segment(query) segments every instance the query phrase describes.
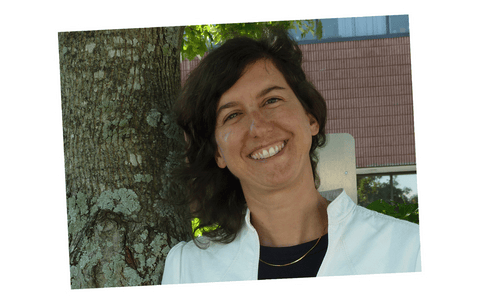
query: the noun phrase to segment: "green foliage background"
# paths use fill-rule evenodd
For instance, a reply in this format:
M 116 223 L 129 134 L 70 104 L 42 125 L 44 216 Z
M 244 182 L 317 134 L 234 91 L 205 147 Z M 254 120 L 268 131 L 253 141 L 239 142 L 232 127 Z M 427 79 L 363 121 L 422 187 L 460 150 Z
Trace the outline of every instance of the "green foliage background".
M 372 202 L 379 199 L 383 199 L 385 200 L 388 196 L 388 200 L 392 200 L 397 203 L 401 203 L 405 201 L 408 203 L 418 203 L 418 196 L 416 195 L 409 197 L 410 192 L 411 193 L 412 189 L 407 187 L 401 188 L 399 187 L 399 183 L 397 180 L 397 176 L 393 174 L 392 186 L 393 184 L 393 196 L 391 196 L 391 189 L 389 180 L 385 181 L 381 179 L 384 176 L 378 175 L 374 175 L 372 176 L 361 176 L 357 177 L 357 196 L 359 205 L 366 206 Z
M 190 25 L 185 27 L 184 36 L 182 47 L 182 57 L 191 60 L 198 56 L 203 57 L 205 53 L 229 39 L 239 35 L 255 38 L 259 38 L 263 32 L 272 27 L 276 27 L 283 28 L 287 30 L 294 29 L 301 32 L 301 38 L 305 37 L 308 33 L 312 33 L 316 38 L 320 40 L 322 36 L 322 26 L 320 21 L 310 20 L 292 20 L 290 21 L 274 21 L 264 22 L 242 23 L 220 24 Z
M 418 201 L 418 195 L 408 197 L 412 190 L 409 187 L 399 188 L 399 182 L 396 180 L 397 176 L 393 175 L 392 188 L 389 180 L 381 182 L 382 176 L 377 176 L 365 176 L 357 178 L 357 196 L 358 204 L 372 210 L 397 218 L 419 224 Z

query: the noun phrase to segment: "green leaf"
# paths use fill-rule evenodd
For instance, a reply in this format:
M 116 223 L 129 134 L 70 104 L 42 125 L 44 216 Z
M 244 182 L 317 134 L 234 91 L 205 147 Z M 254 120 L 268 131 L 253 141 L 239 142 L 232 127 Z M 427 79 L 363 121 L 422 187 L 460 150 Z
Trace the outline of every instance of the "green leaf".
M 299 28 L 301 28 L 303 38 L 309 31 L 321 38 L 321 23 L 319 21 L 320 27 L 317 24 L 317 32 L 315 29 L 315 20 L 307 20 L 293 21 L 275 21 L 244 23 L 218 24 L 191 25 L 185 27 L 184 34 L 184 38 L 182 42 L 182 57 L 192 61 L 197 56 L 203 56 L 208 50 L 225 41 L 238 35 L 244 35 L 253 38 L 260 38 L 264 29 L 269 27 L 276 26 L 286 29 L 291 29 L 296 28 L 295 23 L 299 24 Z M 318 32 L 318 28 L 320 28 L 320 32 Z
M 372 210 L 397 218 L 409 221 L 414 223 L 419 224 L 418 207 L 418 203 L 413 203 L 409 204 L 405 202 L 403 203 L 399 203 L 392 205 L 385 201 L 381 199 L 372 202 L 365 208 Z
M 194 237 L 197 237 L 202 236 L 203 232 L 206 232 L 214 230 L 218 228 L 219 226 L 217 225 L 201 227 L 199 229 L 199 227 L 201 223 L 199 219 L 200 218 L 195 218 L 193 219 L 192 220 L 192 230 L 194 234 Z

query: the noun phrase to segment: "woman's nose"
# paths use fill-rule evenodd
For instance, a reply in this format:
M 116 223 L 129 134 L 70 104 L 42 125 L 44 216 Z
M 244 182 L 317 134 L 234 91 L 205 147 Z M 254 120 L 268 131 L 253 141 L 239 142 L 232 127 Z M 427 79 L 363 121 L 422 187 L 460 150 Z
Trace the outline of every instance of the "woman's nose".
M 249 123 L 249 130 L 248 130 L 251 136 L 256 137 L 260 137 L 268 133 L 273 129 L 271 121 L 260 112 L 256 111 L 251 113 L 251 117 Z

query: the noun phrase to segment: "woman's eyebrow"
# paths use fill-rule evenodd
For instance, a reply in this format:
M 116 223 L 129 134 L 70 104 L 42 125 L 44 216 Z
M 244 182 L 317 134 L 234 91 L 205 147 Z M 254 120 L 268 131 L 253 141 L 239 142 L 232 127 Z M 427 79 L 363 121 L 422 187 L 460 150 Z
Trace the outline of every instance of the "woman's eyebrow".
M 257 98 L 260 98 L 264 96 L 273 90 L 282 90 L 286 88 L 278 86 L 277 85 L 273 85 L 273 86 L 268 87 L 262 90 L 262 91 L 257 94 Z
M 233 102 L 229 102 L 219 107 L 217 111 L 217 118 L 222 110 L 237 106 L 238 106 L 239 103 L 236 101 L 231 101 Z

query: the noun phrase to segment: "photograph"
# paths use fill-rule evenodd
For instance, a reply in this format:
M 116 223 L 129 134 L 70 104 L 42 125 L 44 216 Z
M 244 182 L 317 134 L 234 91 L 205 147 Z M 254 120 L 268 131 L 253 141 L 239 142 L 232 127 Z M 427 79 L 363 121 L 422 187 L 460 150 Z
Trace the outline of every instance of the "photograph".
M 418 195 L 417 191 L 409 15 L 377 16 L 128 29 L 66 32 L 59 32 L 59 48 L 71 284 L 72 289 L 353 275 L 416 272 L 421 271 Z

